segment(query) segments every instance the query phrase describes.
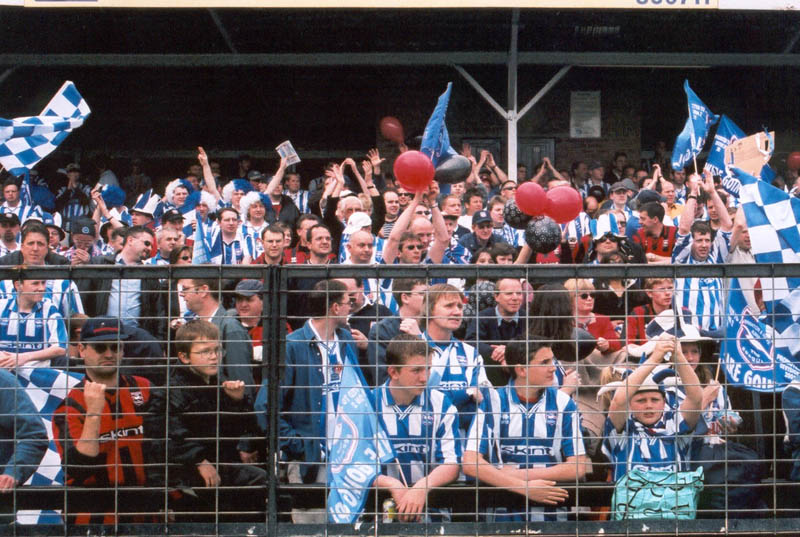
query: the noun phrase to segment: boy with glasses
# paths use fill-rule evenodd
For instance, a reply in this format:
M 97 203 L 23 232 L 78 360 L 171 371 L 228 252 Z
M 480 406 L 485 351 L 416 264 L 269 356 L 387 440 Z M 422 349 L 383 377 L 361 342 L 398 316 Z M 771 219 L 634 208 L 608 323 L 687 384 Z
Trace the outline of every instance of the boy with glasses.
M 178 328 L 175 341 L 179 365 L 171 370 L 168 390 L 154 392 L 151 409 L 153 417 L 146 424 L 147 435 L 160 444 L 168 439 L 168 450 L 159 454 L 178 467 L 169 472 L 169 486 L 217 488 L 218 511 L 246 511 L 264 509 L 263 496 L 259 505 L 257 501 L 266 483 L 266 471 L 252 464 L 258 459 L 255 453 L 240 451 L 239 438 L 257 430 L 255 416 L 251 411 L 253 402 L 248 398 L 245 383 L 240 380 L 221 380 L 220 370 L 224 357 L 219 328 L 206 320 L 193 320 Z M 204 508 L 213 513 L 214 503 Z M 241 487 L 254 487 L 245 491 Z

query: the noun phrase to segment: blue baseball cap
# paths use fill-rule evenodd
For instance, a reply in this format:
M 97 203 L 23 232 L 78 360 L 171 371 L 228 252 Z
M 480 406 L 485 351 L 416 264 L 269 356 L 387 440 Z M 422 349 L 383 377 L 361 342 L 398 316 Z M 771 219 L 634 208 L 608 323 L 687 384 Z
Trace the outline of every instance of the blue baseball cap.
M 81 342 L 107 341 L 120 340 L 127 340 L 129 336 L 123 331 L 122 324 L 119 318 L 97 317 L 88 319 L 83 326 L 81 330 Z

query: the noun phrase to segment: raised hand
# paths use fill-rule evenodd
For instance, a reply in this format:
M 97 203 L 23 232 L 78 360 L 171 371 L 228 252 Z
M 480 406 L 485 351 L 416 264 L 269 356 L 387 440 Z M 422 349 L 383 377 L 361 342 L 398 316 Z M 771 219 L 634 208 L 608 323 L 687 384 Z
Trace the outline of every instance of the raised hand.
M 83 389 L 85 405 L 86 405 L 86 414 L 100 414 L 105 409 L 106 401 L 105 397 L 106 385 L 102 383 L 97 383 L 87 380 Z
M 203 148 L 204 147 L 198 146 L 198 154 L 197 158 L 199 163 L 202 167 L 209 165 L 209 163 L 207 155 Z

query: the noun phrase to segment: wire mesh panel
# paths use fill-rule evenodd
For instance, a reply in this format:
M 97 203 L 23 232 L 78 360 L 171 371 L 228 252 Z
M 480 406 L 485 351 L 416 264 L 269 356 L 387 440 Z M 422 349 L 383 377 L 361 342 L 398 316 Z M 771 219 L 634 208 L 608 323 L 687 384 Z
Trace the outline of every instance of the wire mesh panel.
M 798 518 L 795 488 L 800 409 L 792 306 L 760 312 L 760 296 L 799 267 L 782 265 L 668 266 L 349 266 L 259 267 L 30 267 L 1 269 L 0 278 L 16 286 L 17 308 L 0 320 L 3 368 L 0 372 L 3 474 L 0 478 L 3 533 L 70 535 L 79 533 L 228 535 L 382 534 L 467 535 L 537 533 L 557 535 L 600 534 L 793 533 Z M 719 281 L 722 301 L 716 310 L 684 310 L 681 294 L 694 289 L 675 282 L 694 278 Z M 88 314 L 55 312 L 37 317 L 53 296 L 48 284 L 73 280 Z

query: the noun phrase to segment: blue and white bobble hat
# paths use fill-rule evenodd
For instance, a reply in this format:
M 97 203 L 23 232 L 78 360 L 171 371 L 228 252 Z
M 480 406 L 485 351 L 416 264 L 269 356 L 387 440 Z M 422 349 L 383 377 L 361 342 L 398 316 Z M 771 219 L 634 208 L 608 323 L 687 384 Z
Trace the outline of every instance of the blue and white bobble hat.
M 188 193 L 191 195 L 195 190 L 191 183 L 185 179 L 178 178 L 172 181 L 166 186 L 164 198 L 163 199 L 170 204 L 174 204 L 173 199 L 174 190 L 179 186 L 182 186 L 187 189 Z
M 260 202 L 264 205 L 265 209 L 272 206 L 266 195 L 256 191 L 250 191 L 241 198 L 239 206 L 242 220 L 246 222 L 248 212 L 250 207 L 253 203 Z
M 244 179 L 234 179 L 224 186 L 222 190 L 222 198 L 225 203 L 230 203 L 233 195 L 234 191 L 243 191 L 245 194 L 254 190 L 253 187 L 249 181 Z
M 617 224 L 616 217 L 613 213 L 605 213 L 590 221 L 589 224 L 589 229 L 594 240 L 597 240 L 609 233 L 615 235 L 619 235 L 619 228 Z

